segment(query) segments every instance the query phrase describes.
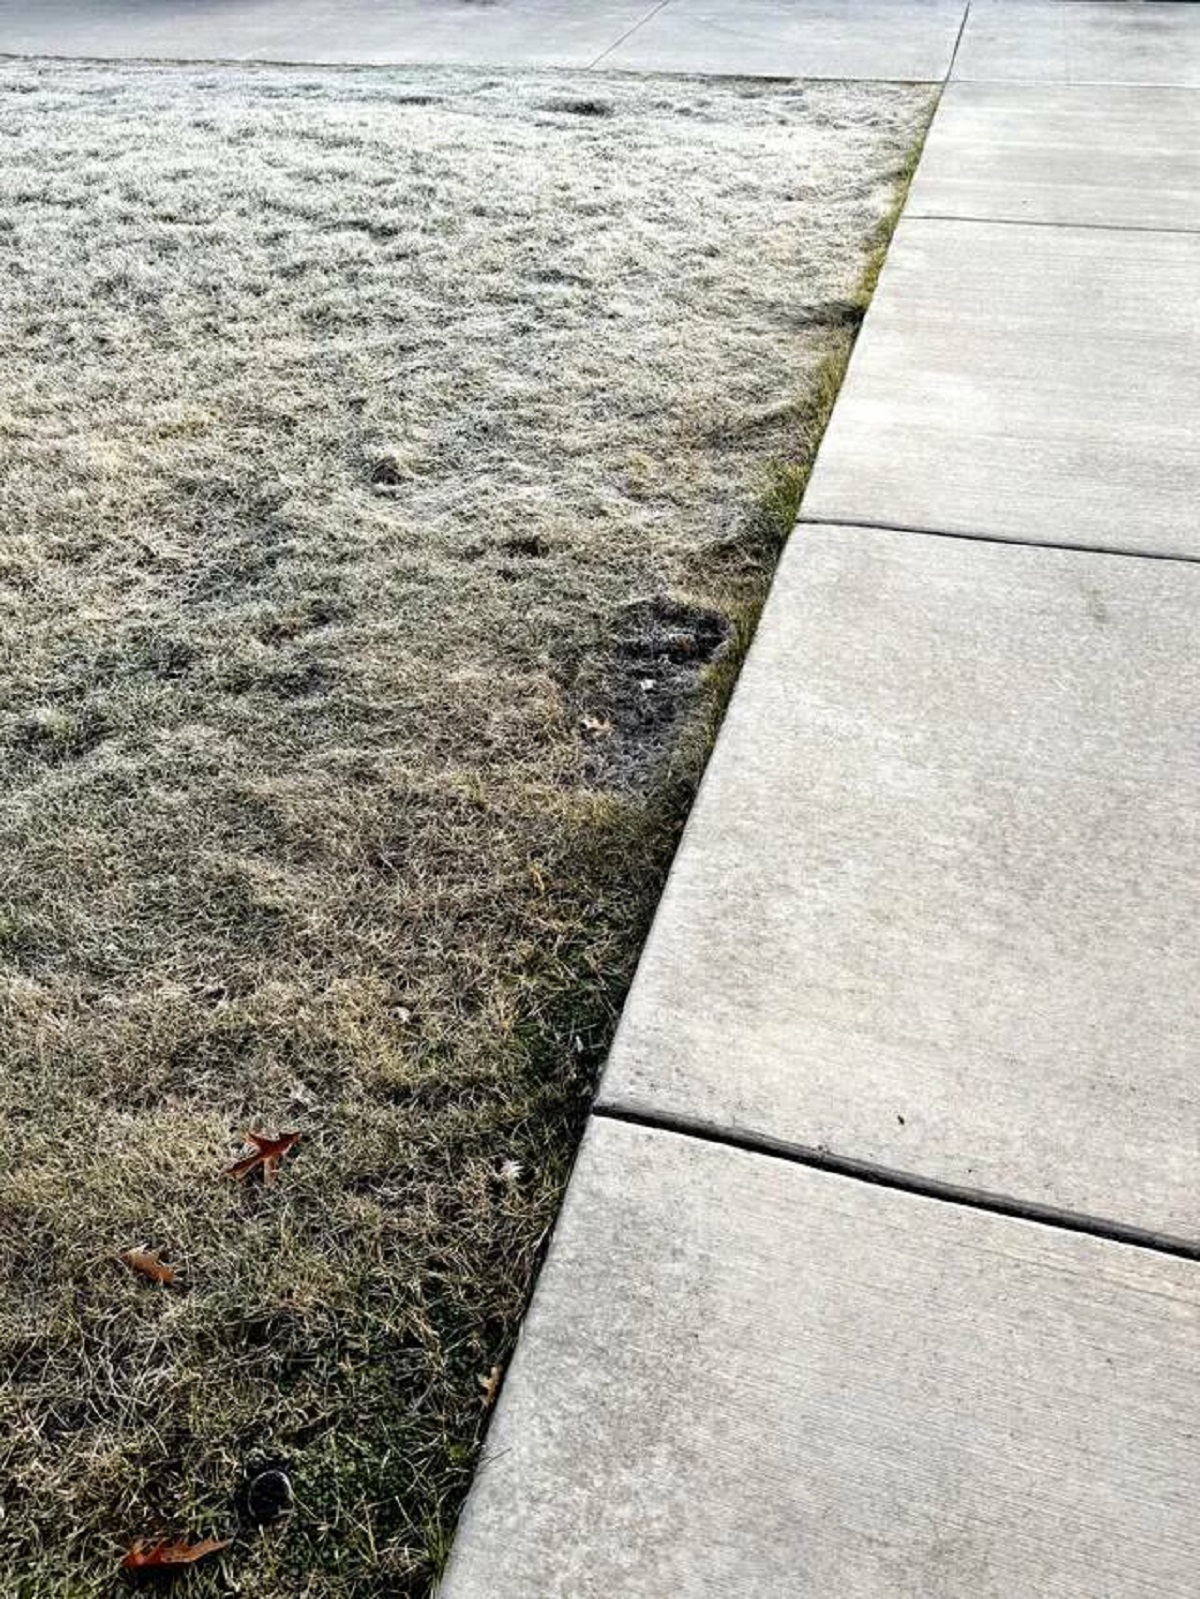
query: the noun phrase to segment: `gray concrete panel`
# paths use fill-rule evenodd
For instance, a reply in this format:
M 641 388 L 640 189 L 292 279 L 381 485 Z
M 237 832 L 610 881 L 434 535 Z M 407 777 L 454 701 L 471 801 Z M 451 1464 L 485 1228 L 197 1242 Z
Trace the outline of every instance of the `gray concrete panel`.
M 1038 1599 L 1192 1599 L 1200 1563 L 1200 1519 L 1195 1515 L 1196 1439 L 1200 1426 L 1200 1272 L 1189 1262 L 889 1191 L 673 1135 L 599 1121 L 591 1127 L 451 1557 L 441 1599 Z
M 636 70 L 787 77 L 940 81 L 948 71 L 965 9 L 960 0 L 757 0 L 671 0 L 604 60 L 604 65 Z
M 803 526 L 793 536 L 679 853 L 600 1087 L 602 1104 L 774 1140 L 961 1188 L 1134 1226 L 1178 1240 L 1200 1240 L 1200 1042 L 1194 1015 L 1200 956 L 1200 566 L 898 533 Z
M 905 218 L 899 227 L 814 469 L 802 513 L 811 518 L 1200 557 L 1200 294 L 1200 235 Z
M 955 80 L 944 93 L 905 210 L 909 217 L 938 216 L 1096 226 L 1200 229 L 1200 96 L 1192 91 L 1118 87 L 983 84 Z
M 1200 6 L 1173 0 L 997 0 L 973 0 L 954 66 L 954 77 L 989 81 L 1014 80 L 1043 83 L 1094 83 L 1200 87 Z

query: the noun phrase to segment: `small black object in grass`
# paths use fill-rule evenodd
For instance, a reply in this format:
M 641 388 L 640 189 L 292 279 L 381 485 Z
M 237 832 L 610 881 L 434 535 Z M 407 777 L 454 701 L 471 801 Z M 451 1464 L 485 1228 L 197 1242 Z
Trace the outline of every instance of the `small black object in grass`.
M 290 1511 L 294 1498 L 290 1477 L 285 1468 L 286 1460 L 264 1460 L 260 1457 L 246 1466 L 241 1488 L 237 1490 L 237 1516 L 254 1527 L 267 1527 Z
M 291 1508 L 294 1496 L 290 1478 L 283 1470 L 273 1467 L 258 1472 L 246 1484 L 244 1492 L 244 1504 L 246 1519 L 258 1526 L 268 1525 L 276 1521 Z

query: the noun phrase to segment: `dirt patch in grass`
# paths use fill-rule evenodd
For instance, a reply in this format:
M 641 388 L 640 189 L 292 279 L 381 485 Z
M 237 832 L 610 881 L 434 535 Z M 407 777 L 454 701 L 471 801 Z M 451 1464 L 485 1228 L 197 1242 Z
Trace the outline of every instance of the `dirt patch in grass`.
M 920 89 L 447 73 L 10 67 L 0 73 L 0 1020 L 0 1590 L 19 1599 L 109 1595 L 123 1546 L 166 1533 L 235 1539 L 187 1580 L 189 1593 L 279 1599 L 424 1594 L 443 1554 L 484 1420 L 484 1382 L 507 1353 L 601 1059 L 719 710 L 788 520 L 859 308 L 854 293 L 929 105 Z M 271 1187 L 221 1180 L 248 1127 L 303 1134 Z M 130 1248 L 160 1249 L 180 1280 L 158 1288 L 116 1258 Z

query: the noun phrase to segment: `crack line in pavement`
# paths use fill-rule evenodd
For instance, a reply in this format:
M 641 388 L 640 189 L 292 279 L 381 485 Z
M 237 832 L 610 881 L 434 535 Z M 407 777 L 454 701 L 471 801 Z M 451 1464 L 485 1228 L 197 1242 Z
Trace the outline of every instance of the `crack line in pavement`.
M 906 207 L 904 216 L 913 220 L 929 220 L 975 224 L 1090 231 L 1175 234 L 1192 235 L 1200 233 L 1200 226 L 1139 224 L 1122 224 L 1009 217 L 994 217 L 926 212 Z
M 806 515 L 802 511 L 794 527 L 794 532 L 806 526 L 840 527 L 934 537 L 1021 548 L 1044 549 L 1122 558 L 1200 564 L 1200 556 L 1118 546 L 1103 546 L 1077 542 L 1059 541 L 960 531 L 921 525 L 896 523 L 832 515 L 816 516 Z
M 944 81 L 944 86 L 948 85 L 952 78 L 963 36 L 965 32 L 971 8 L 971 0 L 967 0 L 962 16 Z
M 610 55 L 635 33 L 643 27 L 669 4 L 671 0 L 660 0 L 646 15 L 637 21 L 629 28 L 611 45 L 601 52 L 599 56 L 584 69 L 588 71 L 594 70 Z
M 750 1131 L 726 1129 L 681 1114 L 640 1110 L 614 1105 L 595 1105 L 592 1112 L 594 1117 L 680 1136 L 794 1164 L 842 1178 L 953 1205 L 1191 1261 L 1200 1261 L 1200 1241 L 1174 1238 L 1132 1225 L 975 1189 L 833 1153 L 823 1148 L 809 1148 Z

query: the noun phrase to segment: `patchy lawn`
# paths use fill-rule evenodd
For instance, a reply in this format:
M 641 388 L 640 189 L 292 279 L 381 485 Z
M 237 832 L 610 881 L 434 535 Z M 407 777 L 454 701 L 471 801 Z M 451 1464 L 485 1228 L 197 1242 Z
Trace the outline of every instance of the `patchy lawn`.
M 930 105 L 920 88 L 392 71 L 7 67 L 0 70 L 0 1066 L 0 1591 L 14 1599 L 109 1596 L 124 1548 L 167 1533 L 235 1540 L 185 1579 L 188 1593 L 278 1599 L 427 1594 L 484 1427 L 487 1374 L 504 1361 L 563 1182 L 578 1127 L 729 680 L 748 634 L 860 309 L 856 292 Z M 302 1134 L 271 1184 L 223 1177 L 249 1129 Z M 178 1281 L 159 1287 L 117 1258 L 135 1247 L 159 1250 Z

